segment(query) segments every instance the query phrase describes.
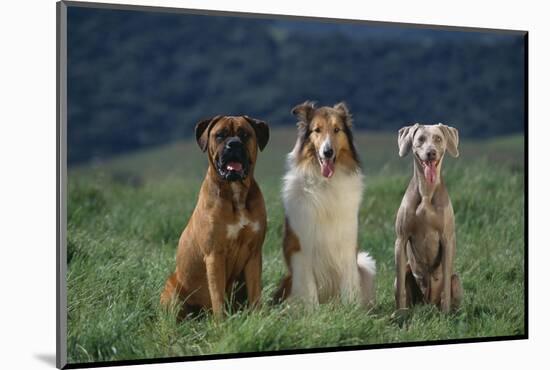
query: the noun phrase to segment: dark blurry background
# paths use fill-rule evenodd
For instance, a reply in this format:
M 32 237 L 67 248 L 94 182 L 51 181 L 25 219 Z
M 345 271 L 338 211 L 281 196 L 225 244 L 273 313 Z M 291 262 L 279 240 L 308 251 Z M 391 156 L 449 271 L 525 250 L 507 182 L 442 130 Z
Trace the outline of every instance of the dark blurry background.
M 523 132 L 524 124 L 524 48 L 522 35 L 433 30 L 366 24 L 340 24 L 308 20 L 295 21 L 112 10 L 68 7 L 68 160 L 70 165 L 96 160 L 192 136 L 196 121 L 218 114 L 245 114 L 266 120 L 271 126 L 295 124 L 295 119 L 288 113 L 293 106 L 305 100 L 314 100 L 324 105 L 346 100 L 355 118 L 355 127 L 359 129 L 393 131 L 408 123 L 421 122 L 432 123 L 443 122 L 459 128 L 462 136 L 479 138 Z

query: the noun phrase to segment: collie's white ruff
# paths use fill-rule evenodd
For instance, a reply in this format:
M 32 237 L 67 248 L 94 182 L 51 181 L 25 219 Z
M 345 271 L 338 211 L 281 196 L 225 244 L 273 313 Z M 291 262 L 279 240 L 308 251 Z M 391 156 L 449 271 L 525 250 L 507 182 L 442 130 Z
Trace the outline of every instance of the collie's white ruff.
M 299 299 L 314 305 L 325 302 L 334 297 L 340 297 L 343 302 L 360 302 L 364 304 L 374 303 L 375 294 L 374 290 L 375 262 L 366 252 L 357 253 L 358 213 L 363 191 L 363 176 L 359 168 L 354 173 L 337 166 L 333 178 L 326 178 L 321 175 L 319 169 L 309 165 L 297 165 L 295 159 L 296 149 L 288 156 L 288 170 L 284 178 L 282 197 L 288 222 L 298 238 L 301 250 L 290 255 L 290 261 L 292 276 L 292 286 L 289 299 Z

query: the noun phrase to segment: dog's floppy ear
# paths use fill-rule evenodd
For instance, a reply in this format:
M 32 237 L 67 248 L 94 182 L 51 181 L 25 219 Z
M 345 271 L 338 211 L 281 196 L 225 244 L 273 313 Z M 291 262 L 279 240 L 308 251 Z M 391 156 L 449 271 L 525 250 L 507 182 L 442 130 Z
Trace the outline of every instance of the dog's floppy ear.
M 208 140 L 209 134 L 211 129 L 218 120 L 224 116 L 219 115 L 212 118 L 206 119 L 198 122 L 195 128 L 195 132 L 196 140 L 199 146 L 203 152 L 207 150 L 208 144 Z
M 250 124 L 253 128 L 256 134 L 258 147 L 262 152 L 269 140 L 269 127 L 266 122 L 253 118 L 249 117 L 245 115 L 244 117 Z
M 412 141 L 415 133 L 419 126 L 419 124 L 417 123 L 413 125 L 401 128 L 398 133 L 398 137 L 399 157 L 403 157 L 407 155 L 411 149 L 412 145 Z
M 458 147 L 459 141 L 459 136 L 458 131 L 456 128 L 439 123 L 438 126 L 440 128 L 444 135 L 447 143 L 446 148 L 449 153 L 454 157 L 458 157 L 459 155 Z
M 340 102 L 333 106 L 334 109 L 338 111 L 338 112 L 343 118 L 344 122 L 348 128 L 352 128 L 352 116 L 345 102 Z
M 298 125 L 303 124 L 309 124 L 309 123 L 313 117 L 313 113 L 315 109 L 315 103 L 310 101 L 307 101 L 294 107 L 291 111 L 292 114 L 296 116 L 299 120 L 299 121 Z

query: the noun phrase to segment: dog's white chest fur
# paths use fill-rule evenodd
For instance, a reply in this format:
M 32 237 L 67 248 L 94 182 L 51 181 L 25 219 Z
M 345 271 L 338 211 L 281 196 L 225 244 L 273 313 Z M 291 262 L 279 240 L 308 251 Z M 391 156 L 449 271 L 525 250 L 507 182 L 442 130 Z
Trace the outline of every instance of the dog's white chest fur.
M 328 179 L 316 174 L 292 167 L 284 178 L 283 201 L 289 224 L 299 240 L 301 250 L 291 256 L 292 273 L 297 278 L 293 278 L 292 295 L 299 295 L 315 303 L 325 301 L 335 296 L 355 294 L 359 284 L 359 278 L 357 268 L 357 247 L 358 213 L 363 191 L 363 177 L 360 172 L 352 173 L 337 170 L 332 178 Z
M 260 228 L 260 225 L 258 221 L 253 222 L 245 215 L 244 211 L 240 211 L 238 221 L 232 224 L 227 224 L 227 239 L 235 239 L 238 235 L 241 230 L 246 226 L 250 226 L 253 232 L 258 232 Z
M 236 239 L 238 236 L 240 231 L 244 229 L 247 225 L 251 228 L 253 232 L 258 232 L 260 228 L 260 225 L 258 221 L 252 221 L 248 218 L 247 213 L 248 213 L 244 208 L 244 200 L 241 199 L 241 192 L 239 186 L 233 183 L 231 186 L 233 192 L 233 196 L 235 204 L 237 204 L 238 214 L 238 218 L 236 222 L 227 225 L 227 239 Z

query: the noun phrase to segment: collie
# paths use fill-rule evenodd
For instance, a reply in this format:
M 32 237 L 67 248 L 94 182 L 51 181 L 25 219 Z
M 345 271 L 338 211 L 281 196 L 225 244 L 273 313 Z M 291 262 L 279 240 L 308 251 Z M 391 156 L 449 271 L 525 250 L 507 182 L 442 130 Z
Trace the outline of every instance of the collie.
M 375 261 L 365 252 L 358 253 L 357 235 L 358 231 L 358 213 L 363 191 L 363 177 L 351 132 L 352 118 L 344 102 L 331 107 L 315 107 L 314 103 L 306 102 L 295 107 L 291 112 L 299 119 L 296 145 L 288 157 L 282 195 L 285 211 L 285 223 L 283 251 L 289 272 L 283 279 L 275 295 L 275 300 L 296 299 L 310 305 L 316 305 L 335 298 L 347 303 L 358 302 L 366 305 L 374 303 Z

